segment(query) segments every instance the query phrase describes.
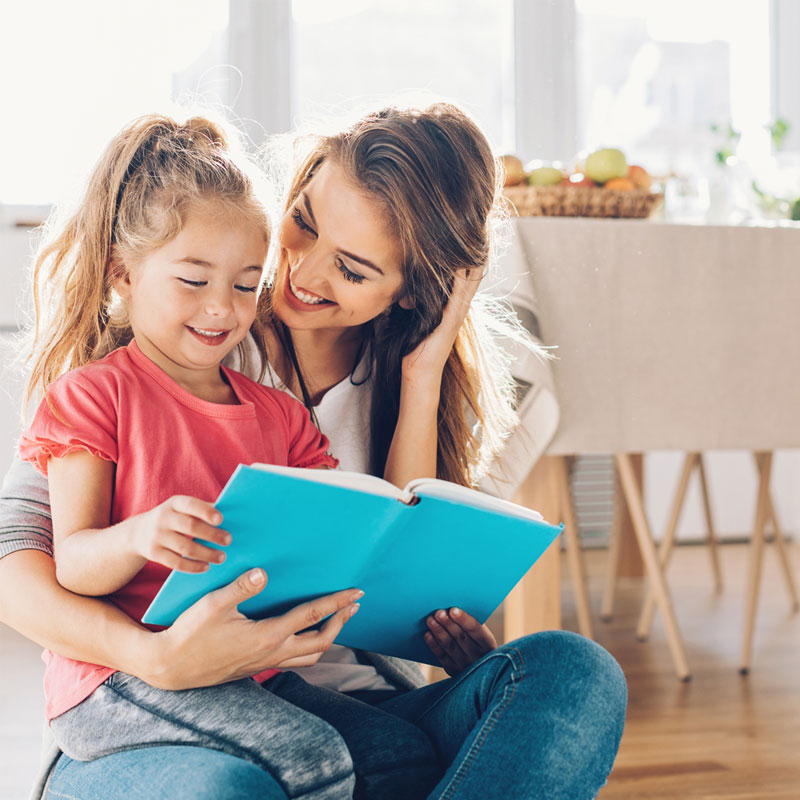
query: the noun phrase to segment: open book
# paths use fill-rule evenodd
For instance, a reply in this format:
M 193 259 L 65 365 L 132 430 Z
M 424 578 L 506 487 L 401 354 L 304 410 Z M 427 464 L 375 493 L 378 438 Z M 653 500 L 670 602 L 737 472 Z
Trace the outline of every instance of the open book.
M 562 530 L 545 522 L 537 512 L 447 481 L 428 479 L 413 480 L 403 491 L 375 476 L 332 470 L 301 469 L 259 464 L 237 467 L 215 504 L 223 515 L 222 525 L 233 537 L 224 562 L 199 575 L 173 571 L 142 618 L 147 624 L 168 625 L 203 595 L 228 583 L 252 567 L 263 567 L 269 578 L 264 591 L 240 605 L 239 611 L 255 619 L 280 614 L 300 603 L 345 588 L 360 588 L 365 592 L 359 613 L 346 623 L 335 643 L 422 662 L 437 663 L 423 640 L 426 616 L 437 609 L 458 606 L 484 622 Z

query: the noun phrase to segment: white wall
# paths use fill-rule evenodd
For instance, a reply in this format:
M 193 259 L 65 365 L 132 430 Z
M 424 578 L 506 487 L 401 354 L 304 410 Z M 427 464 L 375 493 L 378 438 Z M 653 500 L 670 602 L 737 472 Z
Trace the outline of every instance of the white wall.
M 28 269 L 38 234 L 31 228 L 0 227 L 0 477 L 4 474 L 11 461 L 20 426 L 21 380 L 19 374 L 11 368 L 13 359 L 17 354 L 15 335 L 24 320 L 22 304 L 27 298 Z

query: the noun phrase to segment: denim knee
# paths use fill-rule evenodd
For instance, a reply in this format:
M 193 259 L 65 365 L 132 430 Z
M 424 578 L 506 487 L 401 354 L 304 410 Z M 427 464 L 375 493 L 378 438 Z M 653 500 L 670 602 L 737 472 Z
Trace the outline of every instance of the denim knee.
M 515 651 L 511 659 L 536 681 L 546 675 L 551 676 L 564 702 L 584 707 L 594 716 L 600 705 L 608 715 L 608 721 L 621 729 L 624 722 L 627 700 L 627 685 L 622 669 L 610 653 L 594 641 L 578 634 L 567 631 L 554 630 L 529 635 L 502 646 L 501 650 L 510 649 Z
M 253 763 L 221 753 L 226 759 L 217 759 L 212 769 L 206 770 L 201 769 L 199 774 L 194 777 L 192 787 L 186 787 L 185 797 L 194 800 L 251 800 L 257 798 L 268 800 L 282 800 L 288 797 L 273 777 Z M 182 795 L 179 789 L 174 796 L 179 799 Z
M 249 800 L 257 796 L 261 800 L 286 800 L 287 796 L 275 779 L 252 763 L 222 752 L 201 747 L 176 745 L 126 750 L 89 762 L 76 761 L 62 755 L 55 766 L 46 795 L 47 800 L 61 800 L 78 797 L 88 800 L 193 800 Z

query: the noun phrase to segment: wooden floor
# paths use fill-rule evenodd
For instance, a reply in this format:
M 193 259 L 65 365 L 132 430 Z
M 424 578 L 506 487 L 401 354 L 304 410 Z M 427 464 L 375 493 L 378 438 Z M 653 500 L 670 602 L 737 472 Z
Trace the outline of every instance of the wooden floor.
M 713 798 L 717 800 L 800 800 L 800 615 L 791 613 L 773 552 L 766 552 L 764 583 L 756 633 L 753 673 L 745 678 L 736 669 L 740 642 L 746 550 L 741 544 L 722 547 L 725 588 L 719 597 L 712 592 L 709 562 L 703 547 L 678 547 L 668 576 L 694 675 L 687 685 L 674 678 L 662 627 L 656 620 L 650 642 L 640 643 L 634 639 L 635 620 L 643 589 L 641 580 L 621 580 L 615 620 L 605 625 L 595 617 L 596 638 L 616 656 L 628 677 L 630 697 L 628 720 L 615 768 L 599 800 L 661 800 Z M 41 726 L 41 665 L 37 647 L 0 625 L 0 799 L 24 800 L 37 765 Z M 593 609 L 598 609 L 605 550 L 586 552 Z M 569 584 L 564 582 L 565 627 L 576 627 Z M 800 553 L 795 545 L 792 554 L 794 564 L 800 568 Z
M 663 629 L 657 620 L 648 643 L 635 641 L 634 630 L 643 591 L 642 581 L 628 578 L 620 582 L 615 617 L 608 625 L 595 618 L 595 638 L 617 657 L 628 679 L 630 708 L 617 762 L 606 787 L 599 794 L 600 800 L 658 800 L 711 797 L 720 800 L 800 800 L 800 614 L 792 613 L 774 552 L 768 547 L 756 630 L 753 669 L 747 678 L 737 671 L 743 611 L 743 595 L 747 550 L 745 545 L 724 545 L 722 551 L 725 588 L 719 596 L 713 593 L 710 565 L 704 546 L 679 547 L 667 574 L 693 675 L 690 683 L 680 683 L 674 676 Z M 601 580 L 606 551 L 586 552 L 593 610 L 599 608 Z M 576 626 L 568 582 L 564 582 L 565 628 Z M 797 546 L 791 552 L 796 575 L 800 560 Z

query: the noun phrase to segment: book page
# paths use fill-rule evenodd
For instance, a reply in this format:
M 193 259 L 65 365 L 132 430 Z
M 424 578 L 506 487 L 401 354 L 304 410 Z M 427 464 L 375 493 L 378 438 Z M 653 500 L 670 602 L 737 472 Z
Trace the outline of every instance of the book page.
M 319 469 L 299 468 L 259 463 L 255 463 L 249 466 L 265 471 L 288 475 L 318 483 L 327 484 L 360 491 L 373 495 L 393 498 L 407 502 L 405 493 L 389 482 L 372 475 L 335 469 Z
M 515 517 L 537 521 L 542 521 L 543 517 L 539 512 L 476 490 L 446 481 L 428 478 L 412 480 L 406 487 L 406 491 L 420 497 L 429 496 L 504 514 Z

